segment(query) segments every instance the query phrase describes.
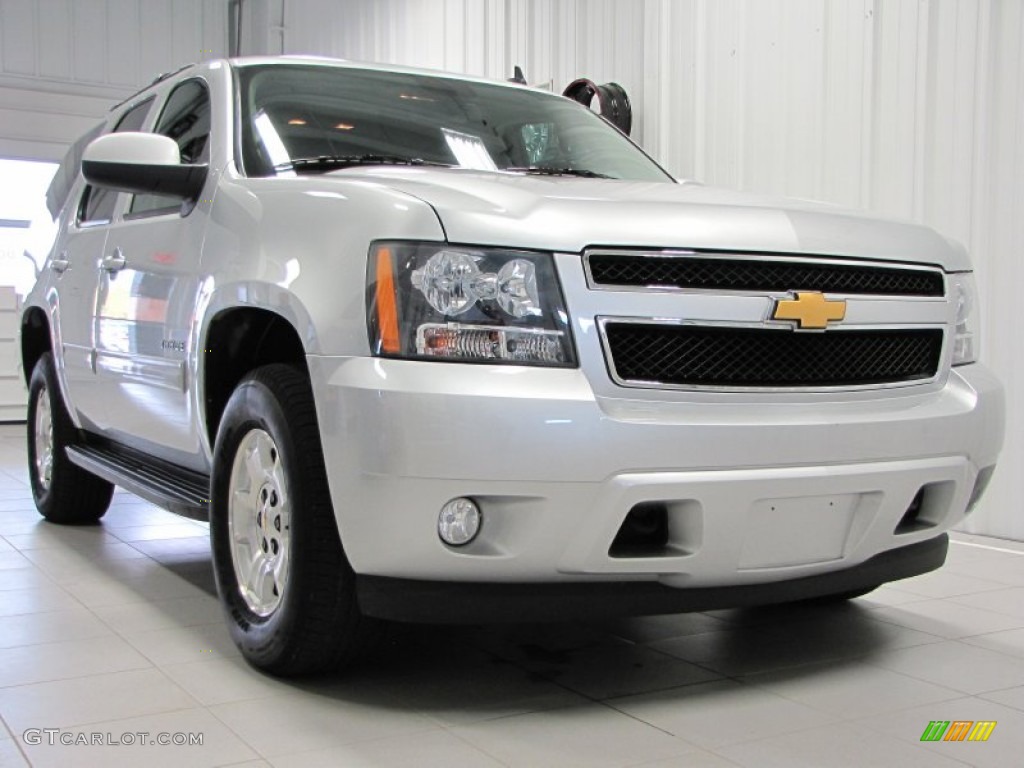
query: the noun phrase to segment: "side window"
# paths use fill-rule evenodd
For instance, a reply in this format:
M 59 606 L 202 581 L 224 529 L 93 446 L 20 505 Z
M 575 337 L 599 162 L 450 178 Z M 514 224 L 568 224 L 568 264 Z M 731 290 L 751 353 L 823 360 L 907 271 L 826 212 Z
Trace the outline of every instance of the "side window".
M 88 185 L 84 190 L 78 210 L 78 224 L 87 223 L 108 222 L 112 216 L 118 193 L 114 190 L 99 188 Z M 155 100 L 151 98 L 135 106 L 125 113 L 115 127 L 113 132 L 138 131 L 143 124 Z
M 198 80 L 190 80 L 178 86 L 170 95 L 153 132 L 168 136 L 177 142 L 181 155 L 181 162 L 187 164 L 205 163 L 209 161 L 210 108 L 210 98 L 205 84 Z M 130 214 L 142 215 L 157 211 L 180 210 L 182 201 L 178 198 L 140 193 L 134 197 L 129 210 Z

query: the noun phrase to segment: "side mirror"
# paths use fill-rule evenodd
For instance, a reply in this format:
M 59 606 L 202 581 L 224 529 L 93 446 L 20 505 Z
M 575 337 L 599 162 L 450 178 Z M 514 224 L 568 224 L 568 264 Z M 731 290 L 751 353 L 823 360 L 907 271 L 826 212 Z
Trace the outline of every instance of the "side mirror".
M 208 165 L 186 165 L 181 163 L 179 149 L 175 141 L 167 136 L 138 132 L 124 132 L 104 135 L 87 144 L 82 157 L 82 174 L 91 185 L 127 192 L 172 196 L 188 200 L 197 198 L 203 188 L 208 170 Z

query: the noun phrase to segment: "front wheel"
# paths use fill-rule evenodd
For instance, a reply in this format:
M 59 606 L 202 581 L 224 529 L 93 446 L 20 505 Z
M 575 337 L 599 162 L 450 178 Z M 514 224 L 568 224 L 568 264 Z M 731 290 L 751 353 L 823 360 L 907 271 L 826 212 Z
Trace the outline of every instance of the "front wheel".
M 112 497 L 113 485 L 75 465 L 66 455 L 65 448 L 75 443 L 76 430 L 65 407 L 59 389 L 53 357 L 49 351 L 38 359 L 30 377 L 27 419 L 27 450 L 31 488 L 36 508 L 47 521 L 62 524 L 94 524 L 105 514 Z
M 216 583 L 232 636 L 248 663 L 276 675 L 292 676 L 342 668 L 354 659 L 377 634 L 378 623 L 361 615 L 355 596 L 355 576 L 344 554 L 330 498 L 313 399 L 308 379 L 294 367 L 274 363 L 251 372 L 236 388 L 224 412 L 216 440 L 210 532 Z

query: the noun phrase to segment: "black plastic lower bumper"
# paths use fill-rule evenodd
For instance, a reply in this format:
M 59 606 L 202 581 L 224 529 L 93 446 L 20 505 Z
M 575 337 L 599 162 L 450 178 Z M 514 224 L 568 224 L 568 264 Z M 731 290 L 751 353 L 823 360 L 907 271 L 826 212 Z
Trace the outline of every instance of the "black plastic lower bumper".
M 649 581 L 609 582 L 498 583 L 425 581 L 361 575 L 357 577 L 358 602 L 365 615 L 397 621 L 425 623 L 475 623 L 574 620 L 689 612 L 782 603 L 853 592 L 932 571 L 944 563 L 948 547 L 947 534 L 926 541 L 884 552 L 854 567 L 820 575 L 770 583 L 706 588 L 676 588 Z

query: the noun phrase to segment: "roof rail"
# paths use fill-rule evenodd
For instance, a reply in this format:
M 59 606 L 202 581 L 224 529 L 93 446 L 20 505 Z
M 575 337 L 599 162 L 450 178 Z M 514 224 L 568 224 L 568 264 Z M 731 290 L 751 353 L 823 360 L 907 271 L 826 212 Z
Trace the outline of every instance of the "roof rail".
M 161 82 L 191 67 L 196 66 L 197 62 L 192 62 L 184 65 L 175 70 L 173 70 L 160 74 L 147 85 L 140 89 L 121 101 L 113 105 L 109 111 L 113 111 L 125 104 L 131 101 L 151 88 Z

